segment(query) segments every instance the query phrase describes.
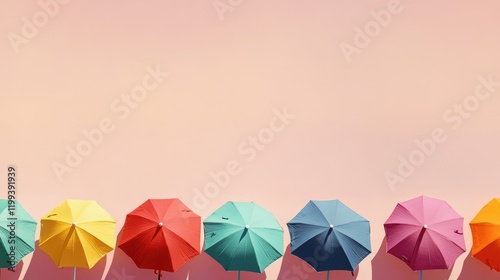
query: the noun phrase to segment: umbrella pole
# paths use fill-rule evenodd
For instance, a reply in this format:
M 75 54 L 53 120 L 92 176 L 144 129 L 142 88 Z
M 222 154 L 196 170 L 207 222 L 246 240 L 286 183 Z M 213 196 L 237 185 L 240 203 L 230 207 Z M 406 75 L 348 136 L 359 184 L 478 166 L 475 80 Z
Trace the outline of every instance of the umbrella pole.
M 329 280 L 330 278 L 330 272 L 328 269 L 327 274 L 327 278 L 325 279 Z
M 240 280 L 240 271 L 238 271 L 238 280 Z
M 76 280 L 76 267 L 74 267 L 74 275 L 73 279 Z
M 420 270 L 420 280 L 424 279 L 423 278 L 423 272 L 424 271 Z

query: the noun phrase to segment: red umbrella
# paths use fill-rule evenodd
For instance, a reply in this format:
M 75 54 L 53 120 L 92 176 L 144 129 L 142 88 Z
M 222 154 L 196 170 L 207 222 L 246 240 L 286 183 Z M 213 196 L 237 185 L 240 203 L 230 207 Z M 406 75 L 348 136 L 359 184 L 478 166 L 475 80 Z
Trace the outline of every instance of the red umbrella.
M 201 217 L 196 214 L 185 205 L 178 199 L 149 199 L 133 211 L 127 215 L 118 243 L 118 247 L 122 249 L 127 255 L 133 259 L 137 267 L 144 269 L 153 269 L 160 279 L 162 271 L 172 272 L 200 253 L 200 243 Z

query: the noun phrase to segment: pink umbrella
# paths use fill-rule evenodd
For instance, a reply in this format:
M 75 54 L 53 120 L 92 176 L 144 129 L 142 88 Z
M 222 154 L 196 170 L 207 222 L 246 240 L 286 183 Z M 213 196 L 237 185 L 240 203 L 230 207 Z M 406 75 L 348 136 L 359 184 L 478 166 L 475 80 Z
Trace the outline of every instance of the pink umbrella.
M 413 270 L 420 270 L 420 279 L 422 279 L 422 270 L 435 269 L 449 269 L 460 255 L 465 252 L 465 241 L 463 235 L 463 225 L 464 219 L 455 211 L 445 201 L 424 196 L 418 197 L 398 204 L 384 225 L 387 241 L 387 252 L 401 259 Z

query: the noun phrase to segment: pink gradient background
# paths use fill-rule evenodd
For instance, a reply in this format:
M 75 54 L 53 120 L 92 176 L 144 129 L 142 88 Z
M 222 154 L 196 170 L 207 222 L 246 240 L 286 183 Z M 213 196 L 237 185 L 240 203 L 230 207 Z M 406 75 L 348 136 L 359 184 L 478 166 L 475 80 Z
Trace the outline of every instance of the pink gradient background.
M 383 224 L 397 203 L 422 194 L 447 200 L 465 219 L 465 235 L 468 251 L 459 258 L 451 271 L 429 272 L 424 279 L 493 279 L 500 276 L 470 257 L 471 236 L 468 223 L 492 197 L 499 197 L 500 171 L 500 88 L 454 131 L 441 115 L 474 91 L 479 76 L 491 74 L 500 81 L 500 36 L 498 32 L 500 1 L 401 1 L 402 11 L 348 64 L 339 47 L 340 42 L 353 43 L 354 30 L 372 20 L 371 11 L 385 9 L 389 0 L 358 4 L 351 1 L 244 1 L 220 21 L 211 0 L 191 1 L 73 1 L 66 5 L 16 54 L 7 38 L 9 32 L 21 33 L 22 17 L 30 17 L 40 9 L 36 1 L 1 0 L 0 5 L 0 103 L 0 181 L 5 182 L 6 167 L 13 163 L 19 168 L 18 199 L 36 220 L 66 198 L 95 199 L 117 219 L 117 233 L 123 224 L 125 215 L 148 198 L 179 198 L 195 209 L 193 188 L 202 189 L 211 179 L 209 173 L 223 170 L 229 160 L 241 162 L 242 172 L 205 207 L 195 211 L 204 218 L 228 200 L 256 202 L 274 213 L 285 230 L 285 247 L 290 242 L 286 224 L 310 199 L 339 199 L 372 222 L 372 253 L 356 270 L 357 279 L 419 279 L 403 263 L 385 253 Z M 414 174 L 392 191 L 383 177 L 386 171 L 395 172 L 400 154 L 406 157 L 416 147 L 413 140 L 428 137 L 433 129 L 443 127 L 448 137 Z M 83 139 L 82 130 L 96 128 L 100 119 L 110 117 L 116 126 L 81 164 L 59 181 L 51 166 L 54 161 L 64 162 L 66 145 L 74 146 Z M 141 82 L 146 73 L 145 67 L 158 65 L 171 75 L 121 122 L 110 109 L 111 102 Z M 237 149 L 240 143 L 267 126 L 275 108 L 284 108 L 297 117 L 248 163 Z M 59 270 L 38 250 L 26 258 L 16 276 L 2 269 L 2 279 L 40 279 L 40 274 L 69 280 L 70 270 Z M 118 248 L 92 271 L 81 271 L 82 279 L 114 279 L 111 271 L 125 268 L 137 279 L 154 279 L 152 272 L 138 271 Z M 235 279 L 235 273 L 226 274 L 206 256 L 200 256 L 177 274 L 174 279 Z M 285 279 L 283 274 L 296 260 L 288 255 L 269 266 L 264 276 L 244 274 L 242 279 Z M 335 271 L 331 279 L 353 279 Z M 324 279 L 324 275 L 312 275 L 309 279 Z M 113 258 L 121 260 L 115 267 Z

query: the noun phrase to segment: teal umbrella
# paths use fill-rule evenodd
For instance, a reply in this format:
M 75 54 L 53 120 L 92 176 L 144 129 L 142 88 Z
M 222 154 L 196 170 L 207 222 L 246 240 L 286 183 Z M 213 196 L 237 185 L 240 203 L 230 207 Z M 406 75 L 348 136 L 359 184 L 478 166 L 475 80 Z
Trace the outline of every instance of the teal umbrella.
M 14 267 L 25 256 L 33 251 L 35 247 L 35 234 L 37 223 L 17 201 L 12 200 L 10 205 L 9 201 L 4 199 L 0 199 L 0 268 L 7 268 Z
M 227 202 L 204 220 L 205 243 L 204 248 L 205 252 L 221 264 L 226 271 L 238 271 L 238 279 L 240 279 L 240 271 L 245 271 L 261 273 L 268 266 L 283 255 L 284 248 L 283 243 L 283 230 L 273 214 L 252 202 Z

